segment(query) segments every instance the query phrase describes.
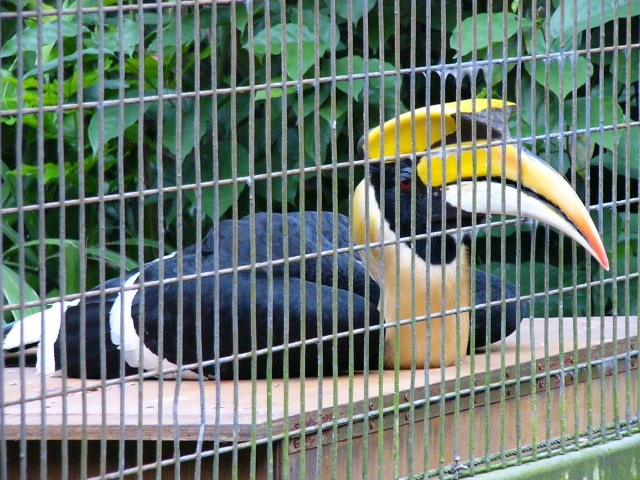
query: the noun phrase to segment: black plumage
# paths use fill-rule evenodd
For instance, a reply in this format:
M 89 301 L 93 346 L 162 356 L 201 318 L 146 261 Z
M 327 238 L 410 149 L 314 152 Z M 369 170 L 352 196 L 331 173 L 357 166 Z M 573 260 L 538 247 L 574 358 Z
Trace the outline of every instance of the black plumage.
M 197 345 L 200 340 L 203 361 L 215 360 L 216 330 L 215 319 L 219 319 L 218 330 L 219 358 L 230 357 L 234 354 L 234 329 L 238 353 L 252 352 L 252 337 L 258 350 L 268 348 L 268 331 L 272 332 L 272 346 L 282 345 L 285 337 L 285 292 L 288 288 L 288 343 L 298 342 L 302 339 L 301 322 L 305 320 L 304 338 L 312 341 L 305 346 L 304 369 L 301 362 L 299 346 L 289 348 L 287 358 L 282 349 L 272 352 L 271 375 L 276 378 L 283 376 L 286 362 L 289 376 L 317 376 L 320 369 L 324 375 L 348 371 L 351 357 L 355 371 L 364 369 L 366 358 L 370 368 L 377 369 L 379 352 L 379 329 L 368 329 L 380 323 L 378 308 L 379 287 L 369 276 L 359 258 L 345 253 L 323 255 L 318 262 L 318 253 L 348 248 L 350 242 L 349 217 L 328 213 L 307 212 L 286 215 L 257 213 L 253 229 L 250 217 L 239 219 L 234 238 L 234 221 L 220 221 L 217 234 L 211 230 L 201 243 L 201 323 L 197 327 L 196 298 L 197 280 L 187 278 L 196 274 L 198 248 L 194 245 L 184 249 L 181 256 L 175 255 L 163 260 L 164 276 L 160 278 L 160 261 L 154 261 L 144 265 L 144 282 L 158 285 L 144 285 L 144 345 L 156 355 L 159 351 L 159 320 L 163 321 L 162 355 L 171 363 L 177 363 L 179 351 L 184 365 L 198 362 Z M 87 295 L 85 302 L 85 369 L 88 378 L 101 378 L 100 325 L 104 325 L 103 334 L 106 356 L 105 372 L 107 378 L 119 376 L 121 370 L 120 349 L 111 341 L 109 315 L 120 292 L 107 294 L 101 315 L 101 295 Z M 65 311 L 66 367 L 68 377 L 79 377 L 81 373 L 81 321 L 83 308 L 80 304 Z M 211 272 L 234 268 L 233 248 L 237 245 L 237 267 L 252 265 L 252 242 L 255 242 L 255 263 L 268 262 L 269 221 L 271 225 L 271 271 L 265 266 L 217 275 Z M 318 343 L 318 321 L 323 336 L 352 329 L 362 331 L 354 335 L 352 353 L 348 336 L 322 341 L 323 363 L 319 364 Z M 141 333 L 142 294 L 138 289 L 131 304 L 131 316 L 136 332 Z M 476 315 L 476 348 L 485 345 L 486 309 L 478 309 Z M 491 342 L 501 339 L 502 306 L 494 306 L 492 310 Z M 486 302 L 486 275 L 478 270 L 476 277 L 477 303 Z M 517 322 L 515 304 L 509 303 L 505 312 L 507 335 L 514 330 Z M 252 378 L 252 358 L 238 360 L 238 379 Z M 234 379 L 234 360 L 224 359 L 219 365 L 220 379 Z M 256 374 L 259 379 L 267 376 L 267 355 L 257 355 Z M 62 368 L 62 342 L 60 336 L 54 344 L 55 370 Z M 500 278 L 493 276 L 490 288 L 492 301 L 501 299 Z M 288 257 L 308 256 L 303 264 L 298 259 L 282 263 L 285 237 L 288 241 Z M 112 279 L 93 290 L 120 288 L 120 279 Z M 205 376 L 216 375 L 216 364 L 204 367 Z M 182 318 L 178 316 L 178 292 L 182 288 Z M 506 298 L 515 298 L 515 288 L 507 283 Z M 182 261 L 183 282 L 177 282 L 179 256 Z M 125 363 L 124 374 L 132 374 L 138 370 Z M 333 345 L 337 345 L 337 364 L 333 362 Z M 255 281 L 255 303 L 251 297 L 252 281 Z M 337 306 L 336 325 L 334 330 L 333 305 Z M 125 280 L 132 278 L 138 270 L 126 273 Z M 365 351 L 365 330 L 368 335 L 368 351 Z M 216 306 L 216 280 L 220 300 Z M 182 325 L 182 342 L 178 343 L 180 325 Z M 304 230 L 304 252 L 300 247 Z M 163 308 L 159 315 L 161 291 Z M 5 336 L 12 329 L 10 324 L 5 330 Z M 334 219 L 337 223 L 334 239 Z M 288 232 L 284 235 L 285 220 Z

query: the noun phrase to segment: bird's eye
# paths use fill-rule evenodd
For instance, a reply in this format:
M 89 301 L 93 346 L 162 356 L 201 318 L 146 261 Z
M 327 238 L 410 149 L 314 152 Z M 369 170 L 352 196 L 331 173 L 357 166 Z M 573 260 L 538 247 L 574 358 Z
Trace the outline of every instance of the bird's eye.
M 400 182 L 400 187 L 404 190 L 410 190 L 411 188 L 412 183 L 410 178 L 402 178 Z

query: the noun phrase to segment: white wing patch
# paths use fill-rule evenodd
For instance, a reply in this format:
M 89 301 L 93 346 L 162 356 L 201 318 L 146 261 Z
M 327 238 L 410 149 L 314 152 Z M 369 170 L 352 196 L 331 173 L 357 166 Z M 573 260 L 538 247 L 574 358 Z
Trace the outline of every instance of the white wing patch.
M 138 292 L 138 288 L 132 288 L 138 279 L 140 273 L 136 273 L 125 282 L 124 286 L 125 290 L 118 295 L 109 313 L 111 341 L 120 350 L 127 364 L 136 369 L 141 363 L 144 370 L 153 371 L 158 369 L 159 357 L 145 346 L 140 353 L 140 339 L 134 325 L 133 319 L 131 314 L 132 304 Z M 184 370 L 181 374 L 183 379 L 199 379 L 198 373 Z M 167 369 L 176 368 L 175 364 L 163 358 L 161 369 Z M 176 377 L 176 372 L 162 375 L 168 379 Z M 169 260 L 175 253 L 164 258 Z M 123 319 L 120 315 L 125 314 Z
M 59 336 L 62 318 L 62 314 L 69 308 L 78 305 L 80 299 L 67 302 L 57 302 L 52 304 L 50 308 L 43 312 L 38 312 L 28 316 L 16 323 L 4 339 L 3 346 L 5 350 L 17 348 L 21 345 L 28 345 L 38 343 L 38 348 L 36 368 L 38 373 L 49 375 L 55 372 L 55 365 L 54 346 Z M 44 323 L 44 332 L 41 330 Z

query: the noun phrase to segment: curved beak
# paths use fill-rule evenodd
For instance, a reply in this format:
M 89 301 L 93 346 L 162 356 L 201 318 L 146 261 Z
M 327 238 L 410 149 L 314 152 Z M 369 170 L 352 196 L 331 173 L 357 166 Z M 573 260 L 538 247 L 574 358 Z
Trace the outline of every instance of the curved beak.
M 564 178 L 544 161 L 526 149 L 519 149 L 512 145 L 462 151 L 460 164 L 455 153 L 448 155 L 441 165 L 447 172 L 443 172 L 439 168 L 430 170 L 431 176 L 437 170 L 441 178 L 448 178 L 445 186 L 447 203 L 468 212 L 473 212 L 475 202 L 475 213 L 517 215 L 545 223 L 556 228 L 579 243 L 607 270 L 609 269 L 608 257 L 599 234 L 587 209 L 570 185 Z M 426 178 L 426 157 L 423 157 L 418 166 L 418 172 L 423 180 Z M 441 167 L 437 156 L 431 156 L 431 165 Z M 500 180 L 503 175 L 509 182 L 503 187 Z M 516 185 L 519 181 L 521 186 L 519 196 Z M 457 173 L 458 164 L 462 170 Z M 453 175 L 454 179 L 448 180 Z

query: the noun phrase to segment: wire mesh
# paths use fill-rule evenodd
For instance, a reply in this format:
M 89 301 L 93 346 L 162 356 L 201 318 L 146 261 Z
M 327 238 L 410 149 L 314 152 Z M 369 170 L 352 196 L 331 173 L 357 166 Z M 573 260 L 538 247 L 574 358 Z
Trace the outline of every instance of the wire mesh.
M 537 461 L 637 434 L 640 402 L 637 366 L 640 170 L 640 3 L 610 0 L 515 3 L 373 1 L 257 2 L 250 1 L 96 2 L 2 0 L 0 4 L 0 161 L 3 342 L 0 405 L 0 478 L 458 478 Z M 595 224 L 592 233 L 564 203 L 572 189 Z

